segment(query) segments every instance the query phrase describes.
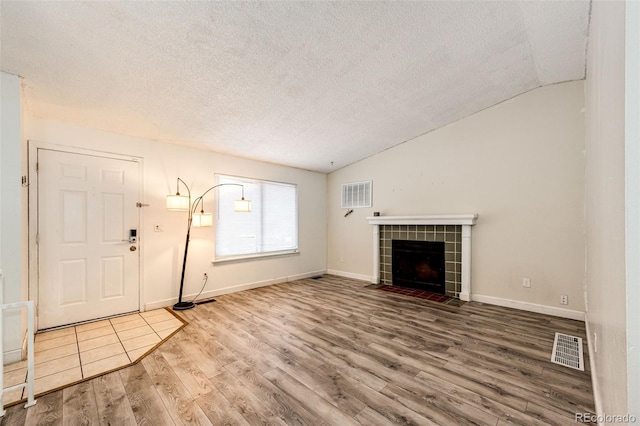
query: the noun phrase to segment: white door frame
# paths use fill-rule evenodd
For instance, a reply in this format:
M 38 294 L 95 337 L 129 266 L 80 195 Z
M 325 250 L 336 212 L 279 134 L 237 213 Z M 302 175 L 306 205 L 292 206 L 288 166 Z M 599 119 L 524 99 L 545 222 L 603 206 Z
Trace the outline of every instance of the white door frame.
M 139 198 L 138 202 L 143 204 L 144 196 L 143 172 L 144 166 L 142 157 L 95 150 L 44 142 L 28 140 L 28 196 L 29 200 L 28 215 L 28 266 L 29 270 L 28 289 L 29 300 L 35 301 L 36 307 L 36 318 L 35 329 L 38 329 L 39 316 L 38 309 L 38 294 L 39 278 L 38 267 L 39 263 L 37 242 L 38 226 L 38 200 L 37 153 L 38 149 L 43 149 L 115 159 L 121 160 L 134 161 L 139 164 L 139 186 L 138 190 Z M 144 312 L 144 265 L 143 267 L 145 249 L 144 222 L 144 215 L 141 210 L 138 215 L 139 221 L 138 237 L 139 259 L 139 273 L 138 277 L 139 297 L 138 310 Z

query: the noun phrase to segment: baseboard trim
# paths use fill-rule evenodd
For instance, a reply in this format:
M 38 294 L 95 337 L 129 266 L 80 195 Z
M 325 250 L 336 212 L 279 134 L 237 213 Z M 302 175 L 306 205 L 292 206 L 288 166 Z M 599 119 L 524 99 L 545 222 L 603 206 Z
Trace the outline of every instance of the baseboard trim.
M 370 282 L 372 282 L 372 276 L 368 275 L 358 274 L 342 271 L 334 270 L 332 270 L 331 269 L 326 272 L 329 274 L 338 276 L 348 278 L 365 281 Z
M 589 314 L 585 313 L 585 329 L 587 340 L 591 377 L 593 394 L 594 398 L 594 403 L 596 410 L 596 415 L 599 416 L 603 415 L 602 402 L 596 371 L 595 354 L 595 349 L 593 345 L 592 339 L 592 335 L 588 319 L 588 315 Z
M 505 307 L 513 308 L 531 312 L 545 314 L 574 320 L 585 321 L 585 314 L 584 312 L 554 307 L 526 302 L 476 294 L 471 294 L 471 300 L 484 303 Z
M 198 300 L 203 300 L 226 294 L 262 287 L 308 278 L 324 274 L 328 271 L 325 270 L 324 270 L 310 272 L 282 277 L 250 283 L 232 286 L 204 291 L 198 298 Z M 172 306 L 177 302 L 177 298 L 173 298 L 145 303 L 145 310 L 147 311 Z M 186 295 L 183 295 L 183 300 L 189 301 L 194 298 L 197 294 L 190 294 Z

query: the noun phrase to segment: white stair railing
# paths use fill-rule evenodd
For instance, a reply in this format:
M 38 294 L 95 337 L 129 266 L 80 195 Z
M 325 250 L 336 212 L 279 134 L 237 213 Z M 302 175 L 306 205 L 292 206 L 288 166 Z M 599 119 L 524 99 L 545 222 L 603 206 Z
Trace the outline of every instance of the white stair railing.
M 36 402 L 34 398 L 34 306 L 33 301 L 27 301 L 3 304 L 4 283 L 2 270 L 0 270 L 0 306 L 2 310 L 0 313 L 0 362 L 0 396 L 0 417 L 5 416 L 4 402 L 3 398 L 5 390 L 8 392 L 13 390 L 27 388 L 27 402 L 24 407 L 27 408 L 33 406 Z M 16 309 L 21 309 L 26 307 L 27 311 L 27 374 L 25 382 L 4 388 L 4 360 L 3 337 L 3 314 L 5 310 Z

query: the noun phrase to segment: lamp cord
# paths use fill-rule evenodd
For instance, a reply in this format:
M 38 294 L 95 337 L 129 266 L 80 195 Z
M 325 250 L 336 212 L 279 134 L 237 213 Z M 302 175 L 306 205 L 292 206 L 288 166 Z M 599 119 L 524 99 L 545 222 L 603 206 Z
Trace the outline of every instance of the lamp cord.
M 204 274 L 203 281 L 204 281 L 200 291 L 193 299 L 191 302 L 191 303 L 195 303 L 196 299 L 200 296 L 204 289 L 208 280 L 208 276 L 205 272 Z

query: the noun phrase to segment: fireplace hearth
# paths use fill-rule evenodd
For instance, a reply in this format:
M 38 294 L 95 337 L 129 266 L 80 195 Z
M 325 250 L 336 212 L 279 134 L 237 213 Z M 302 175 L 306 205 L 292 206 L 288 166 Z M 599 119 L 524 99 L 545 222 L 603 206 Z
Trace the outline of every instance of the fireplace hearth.
M 392 277 L 393 285 L 396 285 L 430 291 L 436 293 L 445 294 L 445 242 L 428 241 L 392 240 Z

